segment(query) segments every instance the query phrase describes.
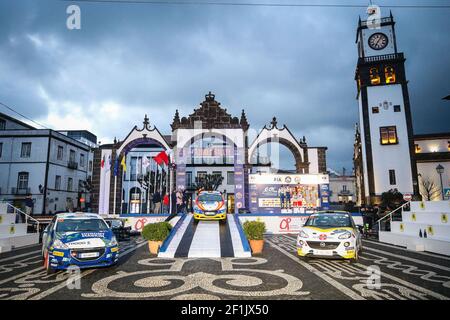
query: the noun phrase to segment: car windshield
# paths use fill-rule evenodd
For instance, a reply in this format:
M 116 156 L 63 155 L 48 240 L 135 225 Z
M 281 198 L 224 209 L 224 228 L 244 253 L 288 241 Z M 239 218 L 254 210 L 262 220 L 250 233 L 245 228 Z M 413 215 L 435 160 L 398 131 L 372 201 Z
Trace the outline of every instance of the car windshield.
M 99 219 L 58 219 L 56 230 L 56 232 L 71 232 L 94 231 L 105 231 L 109 229 L 107 224 L 103 220 Z
M 347 227 L 352 227 L 351 217 L 346 214 L 341 214 L 331 213 L 329 214 L 318 214 L 312 215 L 306 220 L 305 226 L 311 226 L 320 228 L 324 228 Z
M 198 200 L 204 202 L 213 202 L 218 201 L 218 202 L 222 201 L 222 198 L 220 194 L 212 194 L 204 193 L 199 195 Z

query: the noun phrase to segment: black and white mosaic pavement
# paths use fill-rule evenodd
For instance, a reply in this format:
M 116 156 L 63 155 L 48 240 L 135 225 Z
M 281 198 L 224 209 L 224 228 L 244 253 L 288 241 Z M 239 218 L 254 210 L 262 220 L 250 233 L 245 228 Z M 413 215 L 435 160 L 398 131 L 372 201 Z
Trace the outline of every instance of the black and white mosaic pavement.
M 346 261 L 317 259 L 302 260 L 297 257 L 295 251 L 295 237 L 287 235 L 267 236 L 264 252 L 261 256 L 249 258 L 158 258 L 150 255 L 146 243 L 139 238 L 121 243 L 121 257 L 118 265 L 108 268 L 83 270 L 79 275 L 70 275 L 65 272 L 59 272 L 53 275 L 46 275 L 42 265 L 39 246 L 34 246 L 0 255 L 0 299 L 144 299 L 284 299 L 295 299 L 416 300 L 448 300 L 450 296 L 450 258 L 427 253 L 412 252 L 401 248 L 370 241 L 364 241 L 364 251 L 358 263 L 350 263 Z M 369 280 L 379 276 L 375 282 Z

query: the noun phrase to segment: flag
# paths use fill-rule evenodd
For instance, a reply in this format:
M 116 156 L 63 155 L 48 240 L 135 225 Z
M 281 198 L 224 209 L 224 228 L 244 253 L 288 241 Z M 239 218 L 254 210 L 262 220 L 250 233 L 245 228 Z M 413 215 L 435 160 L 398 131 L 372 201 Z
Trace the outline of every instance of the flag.
M 126 172 L 127 169 L 126 164 L 126 159 L 125 161 L 126 156 L 125 153 L 122 157 L 121 164 L 122 167 L 124 172 Z
M 120 155 L 116 154 L 114 165 L 114 169 L 113 173 L 115 177 L 116 176 L 118 175 L 119 161 L 119 156 Z
M 104 170 L 109 171 L 111 168 L 111 155 L 109 155 L 108 158 L 108 162 L 106 164 L 106 169 Z
M 168 165 L 169 160 L 167 154 L 163 151 L 159 153 L 154 157 L 152 158 L 159 164 L 157 165 L 162 165 L 162 163 Z
M 142 166 L 144 169 L 148 167 L 150 165 L 150 161 L 149 160 L 145 155 L 142 159 Z
M 105 157 L 104 155 L 101 161 L 101 168 L 104 168 L 105 161 Z

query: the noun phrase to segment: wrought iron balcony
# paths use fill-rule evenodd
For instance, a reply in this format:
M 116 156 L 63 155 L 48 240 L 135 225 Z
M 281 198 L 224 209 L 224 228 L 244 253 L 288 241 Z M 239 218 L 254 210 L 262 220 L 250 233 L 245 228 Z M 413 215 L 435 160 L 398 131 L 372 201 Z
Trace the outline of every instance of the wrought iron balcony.
M 13 187 L 12 189 L 11 187 L 11 193 L 15 195 L 27 195 L 31 193 L 30 190 L 30 188 L 17 188 Z
M 73 161 L 69 160 L 68 163 L 67 167 L 70 169 L 74 169 L 74 170 L 78 169 L 78 163 L 75 161 Z

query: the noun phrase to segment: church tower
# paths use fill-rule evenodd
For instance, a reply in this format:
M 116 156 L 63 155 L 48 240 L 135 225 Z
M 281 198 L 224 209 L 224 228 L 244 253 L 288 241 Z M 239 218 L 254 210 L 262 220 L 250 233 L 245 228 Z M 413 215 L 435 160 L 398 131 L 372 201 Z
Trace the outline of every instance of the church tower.
M 412 122 L 405 66 L 404 54 L 397 49 L 394 19 L 392 13 L 387 17 L 374 19 L 372 10 L 367 21 L 359 20 L 356 39 L 359 54 L 355 77 L 357 84 L 357 98 L 359 106 L 359 126 L 361 158 L 360 170 L 362 179 L 361 193 L 362 203 L 371 204 L 378 202 L 382 193 L 395 188 L 402 193 L 418 195 L 417 170 L 414 158 L 414 147 Z

